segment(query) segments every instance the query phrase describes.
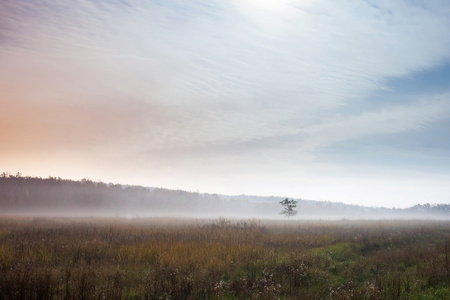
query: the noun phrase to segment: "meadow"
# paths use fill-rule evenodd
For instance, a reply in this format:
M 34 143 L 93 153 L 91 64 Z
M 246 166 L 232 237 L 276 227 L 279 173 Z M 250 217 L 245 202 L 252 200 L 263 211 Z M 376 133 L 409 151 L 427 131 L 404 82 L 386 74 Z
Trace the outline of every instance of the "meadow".
M 1 217 L 0 222 L 0 299 L 450 299 L 450 276 L 449 255 L 450 221 L 290 221 L 162 219 L 40 218 Z

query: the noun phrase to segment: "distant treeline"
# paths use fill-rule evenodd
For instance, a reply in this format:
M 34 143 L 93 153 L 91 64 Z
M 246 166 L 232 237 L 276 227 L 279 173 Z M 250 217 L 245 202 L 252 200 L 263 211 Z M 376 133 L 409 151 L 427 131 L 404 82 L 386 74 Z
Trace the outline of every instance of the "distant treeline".
M 97 216 L 97 215 L 137 217 L 156 216 L 215 217 L 220 216 L 242 218 L 283 218 L 279 213 L 282 209 L 279 202 L 282 198 L 278 197 L 240 196 L 226 196 L 214 194 L 206 194 L 159 188 L 153 188 L 138 186 L 127 186 L 116 184 L 110 184 L 83 179 L 79 181 L 70 180 L 53 177 L 44 178 L 23 176 L 19 173 L 13 175 L 4 172 L 0 176 L 0 214 L 74 215 Z M 450 204 L 433 205 L 427 204 L 414 206 L 407 209 L 394 209 L 360 206 L 329 202 L 298 199 L 298 208 L 299 212 L 296 218 L 305 219 L 339 219 L 346 218 L 350 219 L 377 218 L 429 218 L 450 219 Z
M 118 184 L 110 184 L 83 179 L 79 181 L 70 180 L 53 177 L 44 178 L 36 177 L 25 177 L 20 174 L 14 175 L 3 173 L 0 177 L 0 211 L 4 213 L 50 214 L 54 213 L 63 214 L 105 215 L 137 217 L 161 215 L 209 216 L 229 216 L 233 214 L 243 216 L 276 214 L 279 207 L 266 203 L 255 205 L 249 201 L 244 201 L 229 199 L 223 199 L 215 194 L 204 194 L 175 190 L 137 186 L 126 186 Z

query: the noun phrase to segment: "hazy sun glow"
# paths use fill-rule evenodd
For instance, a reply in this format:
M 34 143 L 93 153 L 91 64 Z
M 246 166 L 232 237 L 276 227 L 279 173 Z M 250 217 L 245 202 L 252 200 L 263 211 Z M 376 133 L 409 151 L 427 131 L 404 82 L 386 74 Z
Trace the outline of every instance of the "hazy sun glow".
M 311 5 L 317 0 L 247 0 L 242 2 L 247 2 L 252 8 L 259 9 L 273 13 L 277 13 L 286 14 L 291 10 L 293 10 L 297 7 L 306 7 Z

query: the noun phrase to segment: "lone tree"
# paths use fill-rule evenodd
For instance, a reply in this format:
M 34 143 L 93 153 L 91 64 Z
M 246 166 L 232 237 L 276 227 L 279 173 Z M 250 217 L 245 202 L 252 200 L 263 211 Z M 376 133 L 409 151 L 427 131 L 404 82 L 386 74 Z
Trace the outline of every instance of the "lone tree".
M 290 200 L 287 198 L 283 200 L 279 202 L 279 203 L 283 205 L 284 207 L 283 211 L 280 212 L 280 214 L 283 214 L 287 216 L 289 221 L 290 216 L 291 217 L 296 215 L 298 211 L 295 209 L 297 206 L 298 201 L 294 200 Z

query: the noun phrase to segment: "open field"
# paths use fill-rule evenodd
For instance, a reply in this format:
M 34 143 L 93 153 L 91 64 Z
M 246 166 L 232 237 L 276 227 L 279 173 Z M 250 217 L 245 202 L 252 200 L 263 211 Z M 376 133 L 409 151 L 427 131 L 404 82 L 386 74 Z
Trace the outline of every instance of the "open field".
M 340 221 L 333 222 L 303 221 L 278 222 L 249 220 L 245 221 L 220 219 L 216 220 L 114 219 L 76 219 L 14 218 L 2 217 L 0 221 L 0 299 L 450 299 L 450 274 L 449 257 L 450 222 L 424 221 Z

